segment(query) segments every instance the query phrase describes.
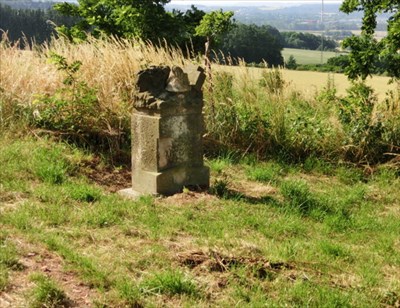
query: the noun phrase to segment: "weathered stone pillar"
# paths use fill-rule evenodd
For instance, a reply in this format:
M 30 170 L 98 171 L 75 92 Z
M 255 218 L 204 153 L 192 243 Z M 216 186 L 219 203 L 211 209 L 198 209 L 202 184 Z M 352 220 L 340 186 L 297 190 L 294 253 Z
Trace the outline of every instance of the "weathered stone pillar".
M 132 118 L 132 194 L 153 194 L 170 195 L 181 191 L 185 187 L 193 187 L 209 188 L 209 169 L 203 165 L 203 149 L 202 136 L 204 132 L 204 124 L 202 111 L 203 103 L 203 96 L 201 88 L 206 76 L 200 67 L 192 66 L 187 67 L 183 70 L 175 66 L 171 68 L 165 67 L 154 67 L 138 72 L 137 87 L 138 93 L 135 98 Z

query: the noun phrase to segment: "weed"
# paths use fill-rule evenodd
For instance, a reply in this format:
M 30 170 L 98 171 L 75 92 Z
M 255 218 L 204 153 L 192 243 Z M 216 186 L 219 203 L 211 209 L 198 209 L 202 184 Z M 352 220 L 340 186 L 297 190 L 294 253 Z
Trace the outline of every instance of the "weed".
M 287 291 L 288 300 L 291 305 L 296 306 L 328 307 L 351 307 L 350 296 L 344 292 L 339 291 L 339 290 L 313 284 L 313 283 L 307 280 L 303 281 L 300 280 L 293 285 L 294 286 Z
M 327 162 L 321 159 L 314 156 L 309 156 L 311 157 L 307 157 L 303 164 L 303 169 L 307 172 L 315 172 L 330 175 L 333 173 L 333 166 Z
M 34 274 L 30 276 L 30 280 L 36 284 L 35 288 L 31 292 L 31 300 L 30 307 L 34 308 L 49 307 L 68 307 L 68 299 L 65 293 L 49 278 L 41 274 Z
M 320 247 L 323 253 L 334 258 L 338 258 L 351 259 L 351 256 L 347 249 L 338 244 L 326 241 L 322 241 L 320 244 Z
M 364 178 L 362 170 L 348 166 L 341 166 L 337 168 L 335 173 L 341 182 L 347 185 L 351 185 L 359 183 L 364 180 Z
M 394 181 L 400 177 L 400 168 L 380 166 L 376 172 L 372 175 L 372 180 L 382 185 L 389 184 L 389 185 L 394 182 Z
M 208 165 L 212 171 L 218 174 L 221 174 L 234 163 L 234 160 L 233 155 L 228 155 L 224 156 L 221 156 L 216 159 L 214 159 L 207 161 Z
M 287 199 L 288 205 L 291 210 L 298 212 L 302 214 L 308 214 L 318 206 L 317 200 L 315 199 L 308 186 L 304 181 L 284 181 L 281 186 L 281 192 L 283 196 Z
M 4 268 L 6 268 L 16 270 L 21 269 L 22 265 L 19 263 L 17 255 L 17 251 L 14 245 L 7 240 L 2 240 L 0 243 L 0 265 Z
M 39 127 L 65 132 L 74 133 L 88 133 L 96 131 L 99 121 L 103 115 L 98 113 L 99 107 L 95 91 L 89 88 L 85 82 L 79 82 L 76 75 L 82 64 L 83 63 L 77 60 L 69 64 L 64 56 L 50 52 L 50 60 L 56 65 L 58 70 L 64 72 L 65 76 L 63 81 L 64 87 L 57 90 L 53 96 L 41 95 L 33 102 L 33 109 L 34 123 Z
M 33 160 L 32 168 L 35 175 L 45 182 L 53 184 L 61 184 L 65 180 L 68 173 L 71 169 L 71 165 L 64 159 L 59 157 L 62 157 L 61 153 L 62 149 L 60 147 L 50 148 L 39 147 L 34 151 L 32 160 Z
M 271 162 L 269 163 L 263 164 L 259 164 L 256 166 L 247 168 L 247 173 L 250 179 L 261 182 L 273 183 L 273 184 L 277 183 L 278 179 L 283 175 L 285 174 L 285 171 L 280 164 L 279 164 Z
M 79 182 L 81 183 L 76 183 L 68 185 L 67 187 L 68 195 L 74 200 L 82 202 L 86 202 L 90 203 L 95 202 L 100 200 L 101 196 L 101 192 L 99 188 L 93 186 L 83 182 Z
M 133 283 L 133 282 L 126 279 L 122 279 L 124 280 L 121 280 L 116 283 L 116 287 L 120 297 L 128 307 L 134 307 L 139 308 L 137 307 L 142 307 L 141 303 L 141 297 L 142 297 L 139 286 Z
M 92 286 L 97 287 L 101 289 L 106 289 L 110 287 L 110 282 L 107 274 L 98 269 L 96 265 L 90 259 L 86 257 L 81 255 L 72 249 L 60 239 L 55 236 L 46 235 L 42 235 L 41 240 L 46 243 L 49 248 L 50 249 L 57 252 L 66 260 L 73 265 L 74 270 L 78 271 Z
M 170 295 L 180 295 L 184 294 L 192 296 L 200 296 L 199 290 L 195 283 L 181 272 L 179 271 L 171 270 L 169 271 L 165 271 L 145 279 L 141 285 L 141 287 L 144 293 L 158 293 Z
M 8 268 L 4 265 L 0 263 L 0 292 L 4 291 L 8 285 L 8 281 L 9 277 Z
M 322 91 L 310 94 L 298 92 L 283 77 L 287 72 L 282 70 L 250 69 L 243 63 L 237 67 L 221 66 L 214 70 L 212 93 L 205 91 L 205 119 L 207 131 L 207 152 L 233 151 L 242 154 L 254 153 L 258 158 L 272 156 L 278 159 L 283 154 L 290 160 L 304 161 L 309 156 L 319 157 L 335 162 L 342 160 L 365 163 L 374 163 L 388 160 L 399 152 L 400 131 L 398 89 L 387 94 L 385 99 L 380 103 L 372 90 L 362 83 L 351 87 L 346 95 L 342 97 L 337 94 L 341 89 L 336 87 L 330 75 L 327 85 Z M 0 45 L 2 57 L 0 95 L 0 127 L 3 131 L 23 127 L 41 127 L 40 134 L 50 134 L 98 149 L 107 149 L 113 157 L 118 157 L 129 146 L 130 136 L 129 111 L 132 94 L 135 90 L 135 72 L 149 65 L 182 65 L 190 62 L 179 49 L 112 38 L 100 40 L 90 37 L 82 44 L 70 44 L 64 39 L 54 39 L 51 44 L 35 47 L 22 53 L 12 44 Z M 113 67 L 111 74 L 108 67 Z
M 350 159 L 355 159 L 358 161 L 373 162 L 379 160 L 381 155 L 386 149 L 380 140 L 382 140 L 383 125 L 381 121 L 373 121 L 373 114 L 374 108 L 377 103 L 377 99 L 374 94 L 373 89 L 367 86 L 363 83 L 355 83 L 352 87 L 348 89 L 348 95 L 344 98 L 340 100 L 339 109 L 339 117 L 347 133 L 349 146 L 346 149 L 346 153 Z
M 281 93 L 285 85 L 285 82 L 282 73 L 280 69 L 275 68 L 275 69 L 268 70 L 264 70 L 262 74 L 262 78 L 260 81 L 260 86 L 266 88 L 267 92 L 269 93 L 276 94 Z
M 228 187 L 229 183 L 227 179 L 217 179 L 210 188 L 210 192 L 220 197 L 225 197 L 229 195 L 229 191 Z

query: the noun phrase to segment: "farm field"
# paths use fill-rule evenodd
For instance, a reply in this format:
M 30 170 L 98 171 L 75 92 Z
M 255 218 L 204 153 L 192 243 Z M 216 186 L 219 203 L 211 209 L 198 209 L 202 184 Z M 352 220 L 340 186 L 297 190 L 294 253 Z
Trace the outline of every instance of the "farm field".
M 321 64 L 321 53 L 320 51 L 312 50 L 296 49 L 290 48 L 284 48 L 282 51 L 282 55 L 284 58 L 285 63 L 291 55 L 293 55 L 298 65 L 299 64 Z M 326 63 L 328 59 L 339 55 L 340 53 L 328 51 L 324 51 L 323 54 L 323 63 Z
M 332 79 L 337 90 L 337 95 L 344 95 L 351 84 L 347 77 L 343 74 L 333 73 L 329 73 L 306 71 L 283 70 L 284 79 L 289 82 L 296 89 L 303 92 L 312 94 L 326 86 L 330 77 Z M 394 84 L 389 84 L 390 78 L 379 76 L 374 76 L 366 80 L 367 85 L 371 86 L 380 99 L 382 100 L 388 90 L 394 90 L 397 86 Z
M 351 83 L 344 74 L 307 71 L 300 71 L 283 69 L 281 70 L 284 81 L 288 83 L 286 86 L 301 92 L 306 95 L 314 96 L 317 91 L 321 91 L 327 85 L 329 78 L 333 81 L 339 95 L 345 95 Z M 389 85 L 390 78 L 382 76 L 374 76 L 366 80 L 366 83 L 373 88 L 379 99 L 383 99 L 389 90 L 395 90 L 397 85 L 394 83 Z M 241 78 L 242 75 L 249 75 L 251 80 L 252 79 L 256 80 L 261 78 L 264 69 L 250 67 L 218 66 L 217 69 L 226 71 L 234 74 L 237 78 Z

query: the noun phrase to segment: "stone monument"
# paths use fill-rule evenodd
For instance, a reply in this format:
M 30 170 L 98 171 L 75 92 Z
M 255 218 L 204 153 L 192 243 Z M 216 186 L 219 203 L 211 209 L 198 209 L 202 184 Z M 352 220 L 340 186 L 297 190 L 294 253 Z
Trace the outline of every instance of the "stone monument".
M 136 80 L 137 93 L 134 98 L 132 117 L 132 188 L 121 191 L 122 195 L 135 196 L 143 194 L 166 195 L 171 195 L 182 191 L 184 187 L 192 187 L 209 188 L 209 168 L 203 165 L 203 147 L 202 136 L 204 132 L 204 124 L 202 111 L 203 103 L 203 94 L 201 88 L 205 79 L 205 75 L 203 69 L 195 65 L 182 68 L 175 66 L 171 68 L 166 66 L 152 67 L 139 72 Z

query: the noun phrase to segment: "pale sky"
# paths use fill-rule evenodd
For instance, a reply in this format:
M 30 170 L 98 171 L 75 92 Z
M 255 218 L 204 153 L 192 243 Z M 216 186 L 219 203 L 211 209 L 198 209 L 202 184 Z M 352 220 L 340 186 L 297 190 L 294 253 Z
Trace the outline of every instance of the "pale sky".
M 263 0 L 265 1 L 259 0 L 241 0 L 243 1 L 235 0 L 237 1 L 224 0 L 171 0 L 170 4 L 177 5 L 192 5 L 190 4 L 198 5 L 202 5 L 219 6 L 223 5 L 236 6 L 247 6 L 245 5 L 254 6 L 264 6 L 264 5 L 268 6 L 297 5 L 307 3 L 322 3 L 322 0 Z M 335 3 L 341 3 L 343 0 L 323 0 L 324 4 Z
M 205 4 L 211 4 L 215 5 L 222 4 L 241 4 L 250 3 L 259 4 L 282 3 L 291 3 L 295 4 L 308 3 L 320 3 L 323 1 L 321 0 L 243 0 L 239 1 L 239 0 L 234 1 L 228 0 L 216 0 L 218 1 L 210 0 L 171 0 L 171 3 L 176 4 L 190 4 L 194 3 Z M 341 0 L 324 0 L 324 3 L 340 3 L 343 1 Z

